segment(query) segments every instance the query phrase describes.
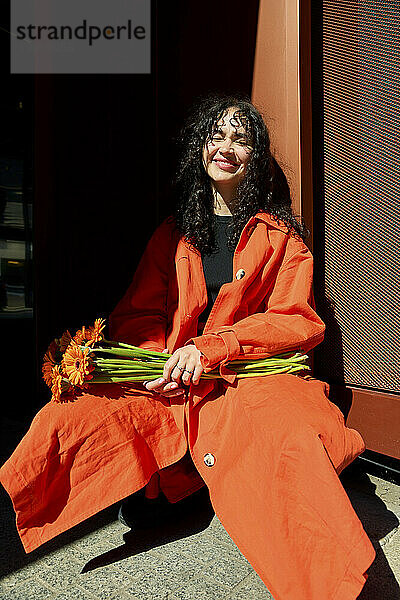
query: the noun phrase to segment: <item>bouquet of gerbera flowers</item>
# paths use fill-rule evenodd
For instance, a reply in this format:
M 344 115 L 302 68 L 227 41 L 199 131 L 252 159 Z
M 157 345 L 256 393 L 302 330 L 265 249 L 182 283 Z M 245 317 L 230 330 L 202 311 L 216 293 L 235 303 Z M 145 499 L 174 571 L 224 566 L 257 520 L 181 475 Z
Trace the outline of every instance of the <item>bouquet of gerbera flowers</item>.
M 51 390 L 53 402 L 68 402 L 73 394 L 95 383 L 118 383 L 141 382 L 161 377 L 165 363 L 172 354 L 147 350 L 121 342 L 106 340 L 103 334 L 105 319 L 96 319 L 93 326 L 83 327 L 72 336 L 68 330 L 62 336 L 53 340 L 45 353 L 42 370 L 44 380 Z M 311 369 L 305 363 L 309 356 L 299 353 L 289 352 L 266 358 L 245 360 L 241 359 L 227 363 L 227 367 L 237 374 L 238 378 L 262 376 L 281 373 L 293 373 Z M 213 379 L 221 377 L 217 368 L 207 373 L 202 374 L 201 379 Z

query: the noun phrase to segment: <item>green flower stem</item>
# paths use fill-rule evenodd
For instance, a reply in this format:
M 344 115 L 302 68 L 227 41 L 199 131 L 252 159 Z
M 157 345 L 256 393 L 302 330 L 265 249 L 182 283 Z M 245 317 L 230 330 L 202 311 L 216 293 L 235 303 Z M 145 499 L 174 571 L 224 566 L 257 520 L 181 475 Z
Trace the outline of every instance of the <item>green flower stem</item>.
M 152 361 L 156 360 L 162 362 L 166 362 L 171 355 L 170 354 L 146 350 L 127 344 L 120 342 L 114 342 L 106 340 L 102 340 L 102 342 L 112 345 L 114 348 L 94 348 L 92 352 L 101 352 L 138 359 L 140 359 L 140 356 L 144 356 Z M 303 361 L 308 359 L 308 356 L 297 353 L 286 352 L 269 357 L 265 357 L 258 359 L 252 359 L 251 364 L 254 362 L 269 361 L 278 359 L 280 362 L 283 358 L 292 361 Z M 244 359 L 230 361 L 235 364 L 249 364 L 248 360 Z
M 89 383 L 104 383 L 111 382 L 115 383 L 130 382 L 142 382 L 146 379 L 139 375 L 126 376 L 122 377 L 113 375 L 113 376 L 94 377 Z M 291 373 L 303 370 L 302 368 L 296 368 L 282 367 L 281 369 L 277 369 L 269 374 Z M 267 374 L 265 373 L 237 373 L 237 379 L 260 376 L 264 376 Z M 220 378 L 219 373 L 214 373 L 210 372 L 201 376 L 201 378 L 206 379 L 216 379 Z
M 243 360 L 237 360 L 231 361 L 231 364 L 249 365 L 258 364 L 270 364 L 276 361 L 279 365 L 284 361 L 289 363 L 298 362 L 304 362 L 309 359 L 307 355 L 303 355 L 298 353 L 298 354 L 294 355 L 289 358 L 282 356 L 277 355 L 270 357 L 265 358 L 265 357 L 259 359 Z
M 278 359 L 275 357 L 264 359 L 255 359 L 251 362 L 245 361 L 230 361 L 229 365 L 233 367 L 253 368 L 257 368 L 260 366 L 266 366 L 288 364 L 293 364 L 304 363 L 309 358 L 305 355 L 301 355 L 290 359 Z M 126 359 L 107 359 L 100 357 L 93 360 L 95 364 L 109 365 L 118 364 L 126 365 L 145 364 L 150 366 L 157 365 L 161 365 L 165 364 L 166 360 L 152 360 L 150 361 Z
M 286 368 L 292 368 L 310 370 L 310 366 L 296 362 L 292 363 L 288 361 L 275 361 L 270 363 L 264 362 L 257 364 L 237 365 L 232 362 L 227 364 L 227 367 L 234 371 L 239 373 L 242 372 L 272 372 L 283 367 Z M 146 363 L 139 363 L 133 366 L 129 361 L 122 362 L 120 363 L 109 363 L 107 364 L 95 363 L 97 371 L 126 371 L 134 373 L 138 373 L 142 371 L 158 373 L 162 374 L 163 370 L 163 365 L 158 365 Z
M 133 375 L 148 374 L 151 376 L 154 375 L 154 377 L 163 375 L 163 369 L 150 368 L 140 367 L 136 369 L 132 369 L 128 367 L 114 367 L 102 368 L 97 366 L 94 371 L 97 373 L 103 373 L 107 374 L 114 373 L 128 373 Z M 307 365 L 302 366 L 300 365 L 284 365 L 248 369 L 239 369 L 229 368 L 229 370 L 233 372 L 247 374 L 256 376 L 259 374 L 264 374 L 273 373 L 279 371 L 281 368 L 295 370 L 311 370 Z M 212 373 L 219 373 L 218 369 L 209 372 Z M 205 376 L 204 372 L 201 376 Z
M 120 348 L 103 348 L 99 347 L 99 348 L 92 349 L 94 353 L 103 353 L 120 356 L 124 356 L 134 358 L 138 358 L 140 357 L 140 353 L 139 353 L 135 350 Z M 147 355 L 145 357 L 149 358 Z
M 140 354 L 147 356 L 153 356 L 157 358 L 161 357 L 165 357 L 170 358 L 171 354 L 148 350 L 135 346 L 121 342 L 106 340 L 105 339 L 100 342 L 105 343 L 112 346 L 116 348 L 130 349 L 135 351 L 137 355 Z
M 162 375 L 162 371 L 150 370 L 142 369 L 144 370 L 133 371 L 129 369 L 122 369 L 118 370 L 103 370 L 95 371 L 95 375 L 99 375 L 92 380 L 92 382 L 99 381 L 103 377 L 110 378 L 114 381 L 115 377 L 125 381 L 143 381 L 148 378 L 156 378 Z M 250 372 L 237 371 L 237 377 L 240 378 L 262 376 L 283 373 L 294 373 L 299 371 L 310 370 L 310 368 L 299 365 L 282 365 L 281 367 L 277 368 L 254 370 Z M 220 378 L 219 372 L 215 371 L 210 371 L 212 372 L 202 374 L 201 378 L 209 379 Z
M 116 360 L 104 361 L 95 359 L 92 363 L 103 368 L 113 367 L 115 366 L 120 367 L 118 366 L 133 368 L 131 369 L 139 368 L 143 365 L 147 366 L 150 368 L 163 368 L 165 363 L 162 363 L 158 361 L 151 362 L 145 361 L 121 360 L 120 361 Z
M 258 364 L 250 364 L 237 366 L 238 367 L 236 368 L 241 368 L 246 370 L 250 370 L 263 368 L 278 367 L 285 365 L 290 366 L 295 366 L 300 364 L 299 362 L 283 361 L 280 362 L 276 361 L 275 361 L 268 362 L 262 362 Z M 230 363 L 231 367 L 233 368 L 237 367 L 232 363 Z
M 95 369 L 94 373 L 107 373 L 108 375 L 112 373 L 125 373 L 135 375 L 139 375 L 142 373 L 148 373 L 151 375 L 154 373 L 155 376 L 159 375 L 161 376 L 163 372 L 162 372 L 161 368 L 160 370 L 150 369 L 137 369 L 136 371 L 132 371 L 132 369 Z

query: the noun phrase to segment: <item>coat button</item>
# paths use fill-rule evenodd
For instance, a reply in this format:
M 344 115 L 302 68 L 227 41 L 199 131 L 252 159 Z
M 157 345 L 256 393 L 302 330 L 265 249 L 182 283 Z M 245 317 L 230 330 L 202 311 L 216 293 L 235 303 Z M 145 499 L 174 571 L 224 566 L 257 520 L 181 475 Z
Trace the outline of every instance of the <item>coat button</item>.
M 237 280 L 239 280 L 245 276 L 245 271 L 243 269 L 239 269 L 236 274 L 235 276 Z
M 206 466 L 211 467 L 215 464 L 215 459 L 214 455 L 210 453 L 207 453 L 204 455 L 204 459 L 203 459 Z

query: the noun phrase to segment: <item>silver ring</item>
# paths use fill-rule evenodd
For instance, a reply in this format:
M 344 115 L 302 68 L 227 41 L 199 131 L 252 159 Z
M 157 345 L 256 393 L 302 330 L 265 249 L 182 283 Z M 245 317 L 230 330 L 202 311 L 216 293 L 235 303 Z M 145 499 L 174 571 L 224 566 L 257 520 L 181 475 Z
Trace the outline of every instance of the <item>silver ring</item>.
M 181 367 L 177 364 L 174 368 L 176 367 L 177 368 L 182 372 L 186 370 L 185 369 Z
M 193 371 L 192 371 L 184 369 L 184 371 L 192 374 L 195 372 Z

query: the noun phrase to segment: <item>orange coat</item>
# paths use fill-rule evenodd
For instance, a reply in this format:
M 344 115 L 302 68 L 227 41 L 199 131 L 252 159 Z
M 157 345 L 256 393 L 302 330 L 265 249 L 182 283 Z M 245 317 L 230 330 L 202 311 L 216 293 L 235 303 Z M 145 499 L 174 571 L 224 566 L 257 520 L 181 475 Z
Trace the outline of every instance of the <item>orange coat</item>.
M 345 426 L 342 413 L 328 400 L 329 385 L 316 379 L 284 374 L 258 378 L 237 380 L 225 363 L 242 355 L 249 357 L 269 356 L 286 350 L 307 352 L 323 339 L 324 325 L 315 312 L 312 291 L 312 257 L 306 246 L 263 212 L 250 219 L 243 230 L 233 257 L 234 280 L 222 286 L 202 334 L 198 336 L 197 321 L 208 301 L 201 259 L 179 236 L 168 218 L 155 232 L 146 249 L 130 287 L 110 317 L 111 337 L 148 348 L 173 351 L 186 343 L 195 343 L 202 353 L 206 371 L 218 366 L 222 379 L 192 385 L 184 399 L 165 399 L 138 386 L 97 385 L 71 405 L 46 404 L 37 414 L 28 433 L 0 471 L 0 480 L 13 500 L 19 533 L 27 552 L 147 484 L 154 488 L 158 485 L 173 502 L 206 483 L 215 510 L 223 525 L 277 600 L 354 600 L 360 593 L 375 552 L 337 476 L 366 447 L 359 433 Z M 188 447 L 197 472 L 176 461 L 184 456 Z

